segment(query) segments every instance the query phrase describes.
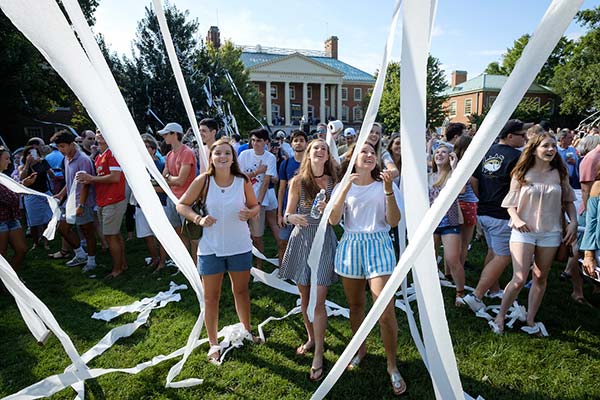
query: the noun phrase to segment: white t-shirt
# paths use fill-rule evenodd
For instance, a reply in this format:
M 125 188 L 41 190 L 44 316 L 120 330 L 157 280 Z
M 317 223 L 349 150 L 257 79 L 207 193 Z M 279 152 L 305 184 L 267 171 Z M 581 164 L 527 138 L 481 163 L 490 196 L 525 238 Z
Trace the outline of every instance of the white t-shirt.
M 347 194 L 344 204 L 343 216 L 344 220 L 344 230 L 349 233 L 367 233 L 388 232 L 390 228 L 385 219 L 386 213 L 386 202 L 383 182 L 376 181 L 368 185 L 362 186 L 352 184 Z M 397 186 L 394 183 L 392 186 L 396 202 L 399 206 L 402 204 L 401 193 Z M 332 198 L 340 189 L 340 185 L 337 185 L 332 194 Z
M 271 153 L 266 151 L 261 155 L 257 155 L 252 148 L 250 150 L 242 152 L 238 157 L 239 166 L 242 172 L 247 174 L 251 172 L 255 172 L 259 165 L 266 165 L 267 169 L 266 173 L 260 174 L 252 178 L 251 181 L 255 194 L 257 197 L 261 186 L 266 176 L 277 177 L 276 157 Z M 261 205 L 268 206 L 268 201 L 266 194 L 261 204 Z

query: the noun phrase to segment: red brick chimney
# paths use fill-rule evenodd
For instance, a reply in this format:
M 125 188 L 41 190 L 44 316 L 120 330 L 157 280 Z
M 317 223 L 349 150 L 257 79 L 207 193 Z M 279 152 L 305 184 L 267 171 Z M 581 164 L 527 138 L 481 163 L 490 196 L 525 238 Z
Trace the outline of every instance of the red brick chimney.
M 220 46 L 220 35 L 219 28 L 216 26 L 211 26 L 207 34 L 206 39 L 206 44 L 211 43 L 214 48 L 218 49 Z
M 326 56 L 331 58 L 338 59 L 338 37 L 336 36 L 331 36 L 330 38 L 325 41 L 325 50 Z
M 453 87 L 459 85 L 467 80 L 467 71 L 464 71 L 456 70 L 451 72 L 451 86 Z

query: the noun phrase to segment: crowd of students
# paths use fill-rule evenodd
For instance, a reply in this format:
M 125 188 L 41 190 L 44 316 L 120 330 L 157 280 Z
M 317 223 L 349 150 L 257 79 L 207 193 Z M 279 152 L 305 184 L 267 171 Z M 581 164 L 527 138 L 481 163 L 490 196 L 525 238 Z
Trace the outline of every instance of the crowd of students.
M 401 138 L 399 134 L 384 135 L 383 127 L 375 122 L 364 146 L 355 147 L 356 131 L 350 127 L 335 135 L 336 149 L 330 148 L 326 140 L 327 125 L 319 124 L 310 138 L 303 130 L 270 132 L 263 128 L 251 131 L 249 144 L 241 144 L 238 138 L 218 137 L 219 123 L 209 118 L 199 122 L 204 149 L 185 142 L 183 126 L 172 121 L 155 135 L 141 135 L 148 152 L 178 201 L 176 205 L 149 175 L 169 220 L 197 263 L 204 287 L 205 323 L 210 344 L 208 360 L 217 363 L 221 355 L 217 335 L 221 287 L 224 273 L 229 273 L 237 315 L 247 331 L 251 332 L 249 283 L 253 247 L 264 253 L 263 237 L 267 226 L 278 244 L 279 277 L 294 282 L 299 290 L 307 340 L 295 350 L 298 355 L 314 354 L 309 379 L 318 381 L 324 376 L 323 356 L 327 322 L 325 303 L 329 287 L 341 279 L 349 308 L 351 329 L 355 333 L 364 318 L 367 286 L 374 299 L 380 294 L 397 262 L 404 235 L 396 228 L 403 215 Z M 560 246 L 570 246 L 573 251 L 562 276 L 572 280 L 574 300 L 587 306 L 580 271 L 598 280 L 596 252 L 600 247 L 598 172 L 600 165 L 600 137 L 596 128 L 584 133 L 560 128 L 556 133 L 545 127 L 510 119 L 436 229 L 434 236 L 446 277 L 456 285 L 455 306 L 467 306 L 478 314 L 485 310 L 484 298 L 502 298 L 499 314 L 489 325 L 495 333 L 503 333 L 507 311 L 532 274 L 524 332 L 535 335 L 547 334 L 544 324 L 535 320 L 547 285 L 549 270 Z M 25 147 L 12 153 L 0 148 L 0 171 L 38 192 L 54 195 L 63 205 L 63 215 L 58 227 L 62 241 L 60 250 L 48 257 L 66 260 L 67 267 L 83 266 L 83 272 L 95 272 L 97 243 L 109 251 L 114 265 L 107 279 L 117 278 L 128 268 L 121 226 L 125 219 L 128 233 L 144 239 L 155 274 L 167 266 L 167 257 L 127 185 L 124 174 L 99 130 L 83 132 L 80 137 L 64 129 L 53 135 L 48 146 L 39 138 L 29 139 Z M 0 253 L 6 257 L 8 245 L 14 250 L 11 265 L 18 271 L 27 251 L 23 221 L 30 232 L 32 247 L 49 246 L 42 233 L 53 215 L 44 197 L 32 195 L 19 196 L 0 184 Z M 427 133 L 429 199 L 433 202 L 445 186 L 475 134 L 459 123 L 450 123 L 442 135 Z M 379 320 L 393 394 L 404 394 L 407 385 L 398 370 L 396 358 L 397 322 L 392 301 Z M 329 218 L 318 268 L 316 306 L 312 322 L 308 317 L 311 279 L 307 260 L 325 205 L 338 193 Z M 476 230 L 485 237 L 488 249 L 479 280 L 472 294 L 464 293 L 468 250 Z M 184 219 L 204 228 L 199 240 L 189 237 L 182 228 Z M 347 185 L 339 186 L 353 152 L 359 152 Z M 513 277 L 503 290 L 499 278 L 512 261 Z M 357 368 L 366 354 L 364 343 L 347 367 Z M 333 226 L 343 224 L 343 234 L 338 242 Z M 202 213 L 192 206 L 199 198 L 206 207 Z M 208 167 L 201 164 L 200 150 L 208 155 Z M 256 266 L 262 269 L 262 260 L 256 259 Z M 577 259 L 584 258 L 582 271 Z

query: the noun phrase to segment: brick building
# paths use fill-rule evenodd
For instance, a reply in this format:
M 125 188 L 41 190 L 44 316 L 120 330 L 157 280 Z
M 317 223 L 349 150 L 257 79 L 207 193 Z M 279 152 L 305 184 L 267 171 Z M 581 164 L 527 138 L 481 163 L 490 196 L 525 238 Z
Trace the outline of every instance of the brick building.
M 260 46 L 242 47 L 241 61 L 250 74 L 250 78 L 262 95 L 262 111 L 270 123 L 278 122 L 288 126 L 297 123 L 304 116 L 314 124 L 318 121 L 325 121 L 331 117 L 338 119 L 349 125 L 361 125 L 363 117 L 362 99 L 373 87 L 376 80 L 373 76 L 338 59 L 338 38 L 334 35 L 325 41 L 324 51 L 272 48 Z M 206 38 L 218 47 L 218 28 L 212 26 Z M 270 91 L 270 96 L 264 95 Z
M 499 75 L 481 74 L 467 81 L 467 71 L 453 71 L 451 75 L 451 84 L 442 94 L 449 97 L 443 106 L 446 111 L 449 122 L 456 122 L 469 123 L 468 117 L 472 114 L 477 114 L 481 115 L 485 109 L 491 107 L 508 77 Z M 557 96 L 548 87 L 534 83 L 533 82 L 524 97 L 534 99 L 541 105 L 549 104 L 551 113 L 555 110 Z

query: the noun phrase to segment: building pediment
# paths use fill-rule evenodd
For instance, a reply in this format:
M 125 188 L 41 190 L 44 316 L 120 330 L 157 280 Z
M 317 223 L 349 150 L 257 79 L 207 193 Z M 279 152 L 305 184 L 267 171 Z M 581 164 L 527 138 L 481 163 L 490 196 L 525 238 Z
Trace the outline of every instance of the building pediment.
M 280 57 L 255 65 L 249 69 L 251 74 L 265 74 L 314 75 L 326 76 L 339 78 L 343 78 L 343 73 L 331 67 L 314 60 L 299 53 L 295 53 L 290 55 Z

